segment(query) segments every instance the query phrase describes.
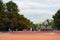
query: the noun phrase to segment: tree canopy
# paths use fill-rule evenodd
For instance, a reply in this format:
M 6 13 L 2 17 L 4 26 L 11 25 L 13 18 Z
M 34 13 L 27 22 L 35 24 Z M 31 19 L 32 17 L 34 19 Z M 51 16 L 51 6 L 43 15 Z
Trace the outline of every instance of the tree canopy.
M 54 21 L 54 23 L 55 29 L 56 29 L 60 30 L 60 8 L 53 17 Z
M 18 14 L 19 10 L 17 5 L 15 5 L 17 4 L 11 1 L 7 2 L 6 5 L 1 1 L 3 0 L 0 0 L 0 32 L 1 30 L 4 31 L 9 31 L 10 28 L 11 30 L 15 31 L 17 30 L 15 29 L 20 30 L 26 29 L 32 27 L 29 25 L 33 25 L 33 23 L 31 23 L 31 21 L 25 17 L 23 16 L 25 15 L 21 15 L 19 12 Z

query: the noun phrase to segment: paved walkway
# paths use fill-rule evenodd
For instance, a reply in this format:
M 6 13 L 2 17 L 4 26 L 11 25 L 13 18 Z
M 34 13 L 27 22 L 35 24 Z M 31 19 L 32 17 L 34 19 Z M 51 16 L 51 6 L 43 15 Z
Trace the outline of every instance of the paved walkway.
M 0 40 L 60 40 L 60 33 L 56 32 L 10 32 L 6 33 L 0 33 Z

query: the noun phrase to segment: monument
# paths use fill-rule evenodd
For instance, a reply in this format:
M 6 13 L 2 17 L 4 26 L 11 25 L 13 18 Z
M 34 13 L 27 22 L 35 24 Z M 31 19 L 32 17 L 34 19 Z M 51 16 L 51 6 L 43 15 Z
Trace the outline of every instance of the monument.
M 44 29 L 48 29 L 49 24 L 49 20 L 46 20 L 44 24 Z
M 52 28 L 49 24 L 49 20 L 47 19 L 44 23 L 44 27 L 40 30 L 45 31 L 52 31 Z

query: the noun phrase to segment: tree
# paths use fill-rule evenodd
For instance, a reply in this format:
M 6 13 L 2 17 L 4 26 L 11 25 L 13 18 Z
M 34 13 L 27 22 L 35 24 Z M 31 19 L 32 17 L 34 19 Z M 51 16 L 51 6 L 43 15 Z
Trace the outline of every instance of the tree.
M 7 4 L 6 2 L 7 10 L 8 14 L 6 14 L 10 16 L 8 16 L 10 24 L 9 22 L 9 28 L 12 30 L 16 30 L 16 29 L 18 25 L 20 26 L 19 22 L 18 24 L 20 15 L 18 13 L 18 6 L 16 5 L 17 4 L 11 1 L 10 0 Z
M 60 8 L 54 16 L 53 15 L 54 23 L 55 29 L 60 30 Z
M 2 0 L 0 0 L 0 31 L 2 29 L 4 25 L 3 20 L 2 18 L 4 14 L 4 10 L 2 9 L 4 9 Z
M 49 26 L 51 26 L 51 28 L 55 29 L 54 24 L 54 20 L 50 20 L 49 22 Z
M 10 28 L 12 31 L 16 31 L 16 28 L 18 30 L 29 29 L 27 28 L 32 27 L 30 26 L 34 24 L 32 23 L 30 23 L 32 22 L 28 19 L 24 17 L 25 16 L 18 13 L 19 12 L 18 7 L 19 6 L 15 5 L 17 4 L 11 1 L 7 2 L 6 5 L 1 1 L 3 0 L 0 0 L 0 31 L 9 31 Z
M 7 30 L 6 26 L 7 28 L 7 23 L 8 19 L 5 13 L 5 6 L 2 1 L 3 0 L 0 0 L 0 31 L 6 31 Z
M 8 12 L 10 12 L 10 13 L 14 12 L 18 13 L 19 9 L 18 11 L 18 6 L 16 5 L 17 4 L 11 1 L 10 0 L 7 4 L 6 2 Z
M 7 3 L 6 2 L 7 10 L 8 14 L 6 14 L 10 16 L 8 16 L 9 20 L 10 24 L 9 23 L 9 28 L 13 29 L 14 30 L 18 29 L 19 30 L 27 29 L 30 25 L 30 20 L 26 18 L 22 15 L 19 14 L 18 11 L 19 13 L 18 7 L 14 2 L 10 1 Z

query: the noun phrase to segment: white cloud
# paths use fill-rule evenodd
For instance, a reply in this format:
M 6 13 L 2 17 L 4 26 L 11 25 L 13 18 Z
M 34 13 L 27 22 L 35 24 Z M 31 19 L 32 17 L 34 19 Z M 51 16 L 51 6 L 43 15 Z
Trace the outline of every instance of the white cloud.
M 24 14 L 27 13 L 31 13 L 29 12 L 34 13 L 44 13 L 53 14 L 54 12 L 49 11 L 45 9 L 42 10 L 41 8 L 50 8 L 50 7 L 58 9 L 60 8 L 60 4 L 52 4 L 50 5 L 42 3 L 34 2 L 32 2 L 32 0 L 31 1 L 29 0 L 28 1 L 27 0 L 20 2 L 16 2 L 19 7 L 20 10 L 21 8 L 21 10 Z M 52 0 L 45 0 L 49 2 L 52 1 L 54 1 Z M 37 9 L 29 9 L 32 8 L 39 8 L 39 10 Z M 56 1 L 58 0 L 55 0 Z M 23 10 L 22 11 L 22 9 L 23 9 Z
M 45 0 L 48 2 L 59 2 L 60 0 Z
M 35 23 L 38 23 L 43 21 L 47 19 L 51 19 L 52 18 L 52 16 L 49 16 L 49 15 L 52 15 L 56 13 L 56 9 L 59 9 L 60 8 L 60 3 L 56 3 L 56 2 L 59 2 L 56 0 L 54 1 L 54 0 L 45 0 L 45 1 L 43 0 L 44 1 L 44 3 L 34 2 L 34 1 L 30 0 L 27 1 L 27 0 L 21 2 L 16 2 L 19 7 L 21 9 L 20 11 L 22 12 L 19 13 L 24 14 L 25 17 L 26 17 Z M 38 18 L 35 18 L 34 16 L 31 16 L 31 15 L 30 16 L 28 14 L 32 14 L 32 15 L 34 14 L 34 15 Z M 35 15 L 35 14 L 39 14 L 40 16 L 43 16 L 43 18 L 42 17 L 38 17 L 38 15 Z M 42 8 L 49 8 L 50 10 L 47 10 L 47 9 L 42 9 Z M 51 10 L 51 8 L 55 8 L 55 11 Z M 49 14 L 49 15 L 45 15 L 44 17 L 43 15 L 40 14 Z M 34 9 L 31 9 L 31 8 L 34 8 Z M 35 9 L 35 8 L 37 8 Z M 55 4 L 54 3 L 55 3 Z M 51 10 L 51 11 L 50 10 Z M 41 19 L 40 18 L 41 18 Z
M 44 10 L 40 9 L 42 10 L 38 9 L 23 9 L 25 10 L 21 10 L 22 14 L 25 14 L 23 13 L 28 14 L 30 13 L 31 14 L 54 14 L 56 12 L 52 12 L 47 10 Z
M 23 6 L 30 7 L 28 8 L 33 7 L 39 7 L 37 8 L 44 7 L 48 7 L 48 5 L 47 4 L 43 4 L 34 2 L 25 2 L 24 1 Z
M 39 14 L 46 14 L 52 15 L 55 14 L 58 9 L 60 9 L 60 0 L 22 0 L 16 1 L 12 0 L 16 3 L 17 3 L 18 6 L 20 10 L 20 13 L 24 15 L 31 20 L 35 23 L 39 22 L 37 21 L 40 20 L 39 18 L 35 18 L 33 17 L 33 20 L 31 19 L 32 17 L 30 17 L 32 16 L 28 17 L 28 14 L 38 14 L 40 15 L 39 17 L 42 16 L 44 16 Z M 43 20 L 45 20 L 49 18 L 51 19 L 51 16 L 50 17 L 47 15 L 48 16 L 44 15 L 45 16 L 44 18 L 41 18 L 41 22 Z M 5 1 L 7 2 L 9 0 Z M 32 10 L 32 8 L 33 8 L 33 9 Z M 37 17 L 36 15 L 35 16 Z

